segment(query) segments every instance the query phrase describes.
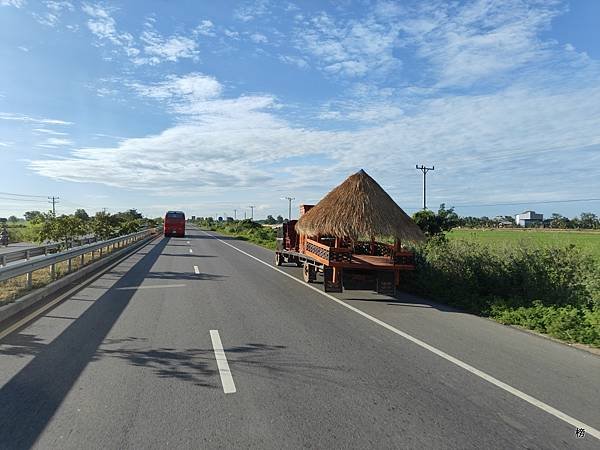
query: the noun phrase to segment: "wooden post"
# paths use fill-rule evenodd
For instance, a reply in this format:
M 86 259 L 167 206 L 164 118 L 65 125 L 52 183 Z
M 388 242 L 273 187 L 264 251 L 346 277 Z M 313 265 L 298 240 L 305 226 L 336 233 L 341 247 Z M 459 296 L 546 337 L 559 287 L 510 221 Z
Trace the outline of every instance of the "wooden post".
M 68 261 L 68 267 L 67 272 L 70 273 L 71 273 L 72 269 L 72 258 L 69 258 Z

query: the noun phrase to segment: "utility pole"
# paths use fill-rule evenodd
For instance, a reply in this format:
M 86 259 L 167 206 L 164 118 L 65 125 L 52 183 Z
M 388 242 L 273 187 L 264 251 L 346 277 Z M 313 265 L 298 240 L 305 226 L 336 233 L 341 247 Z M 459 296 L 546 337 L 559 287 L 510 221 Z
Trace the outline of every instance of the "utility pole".
M 430 168 L 429 168 L 423 165 L 419 166 L 420 165 L 416 165 L 416 169 L 421 170 L 423 174 L 423 210 L 427 210 L 426 203 L 426 176 L 427 172 L 431 170 L 433 171 L 434 169 L 434 165 Z
M 289 204 L 288 213 L 288 221 L 292 220 L 291 219 L 291 202 L 296 199 L 292 197 L 283 197 L 280 199 L 284 200 L 288 200 Z
M 53 216 L 56 216 L 55 207 L 56 204 L 58 203 L 59 197 L 51 196 L 53 197 L 48 197 L 48 203 L 52 203 L 52 210 Z
M 246 211 L 244 211 L 244 219 L 245 221 L 247 217 L 246 216 Z
M 251 219 L 253 222 L 253 210 L 255 207 L 255 205 L 250 205 L 248 206 L 251 210 Z
M 234 209 L 234 220 L 237 220 L 237 209 Z

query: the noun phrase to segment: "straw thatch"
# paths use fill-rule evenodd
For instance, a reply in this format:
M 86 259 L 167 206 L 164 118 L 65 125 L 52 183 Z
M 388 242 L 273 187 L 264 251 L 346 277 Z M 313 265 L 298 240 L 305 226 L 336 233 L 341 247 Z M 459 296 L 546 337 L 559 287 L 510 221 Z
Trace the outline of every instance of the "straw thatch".
M 348 237 L 352 239 L 376 237 L 392 237 L 402 240 L 419 241 L 425 239 L 422 231 L 415 223 L 374 180 L 364 170 L 360 170 L 330 192 L 316 205 L 301 217 L 296 225 L 296 230 L 300 233 L 310 236 L 324 235 L 339 237 Z

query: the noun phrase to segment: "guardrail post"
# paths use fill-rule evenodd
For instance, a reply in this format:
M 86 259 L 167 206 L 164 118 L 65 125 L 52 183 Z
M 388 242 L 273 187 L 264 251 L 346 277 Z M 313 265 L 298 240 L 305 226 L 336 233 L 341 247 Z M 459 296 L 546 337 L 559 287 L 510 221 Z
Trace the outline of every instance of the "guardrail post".
M 0 266 L 2 267 L 6 266 L 6 256 L 4 255 L 3 254 L 0 258 Z
M 26 275 L 26 280 L 27 286 L 28 288 L 32 288 L 32 272 L 28 272 Z
M 102 246 L 99 250 L 99 258 L 102 258 L 103 253 L 103 249 Z
M 72 269 L 72 258 L 69 258 L 68 261 L 68 270 L 67 268 L 68 273 L 71 273 Z
M 83 267 L 84 263 L 84 255 L 83 253 L 80 257 L 80 268 Z
M 25 259 L 28 260 L 30 259 L 30 250 L 26 250 L 25 253 Z
M 56 278 L 56 266 L 55 264 L 51 264 L 51 268 L 50 273 L 52 281 L 53 280 Z

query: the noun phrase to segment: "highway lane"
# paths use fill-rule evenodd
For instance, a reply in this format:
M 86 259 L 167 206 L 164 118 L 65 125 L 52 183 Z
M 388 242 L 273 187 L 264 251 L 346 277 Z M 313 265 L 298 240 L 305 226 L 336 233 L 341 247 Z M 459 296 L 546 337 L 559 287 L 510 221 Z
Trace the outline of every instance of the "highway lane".
M 571 426 L 294 281 L 200 231 L 191 231 L 189 238 L 158 239 L 39 319 L 0 342 L 0 448 L 233 448 L 367 448 L 597 448 L 598 443 L 591 435 L 577 440 Z M 441 311 L 409 297 L 400 302 L 360 291 L 348 291 L 340 298 L 597 428 L 599 358 L 480 319 L 449 311 Z M 236 392 L 224 393 L 210 330 L 218 330 Z M 246 243 L 222 240 L 266 261 L 272 253 Z M 284 269 L 298 277 L 298 268 Z

